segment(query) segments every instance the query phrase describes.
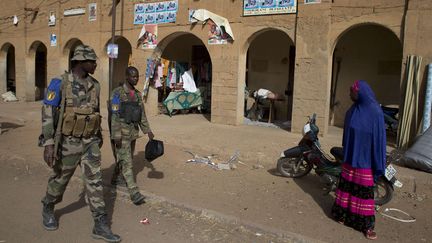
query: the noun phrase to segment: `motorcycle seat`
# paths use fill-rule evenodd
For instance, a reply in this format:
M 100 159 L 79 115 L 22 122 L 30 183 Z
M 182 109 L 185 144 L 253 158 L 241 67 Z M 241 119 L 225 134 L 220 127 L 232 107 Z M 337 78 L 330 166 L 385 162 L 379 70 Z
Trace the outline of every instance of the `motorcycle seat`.
M 331 147 L 330 153 L 334 156 L 336 160 L 342 162 L 343 160 L 344 155 L 343 150 L 343 148 L 341 147 L 333 147 L 332 149 Z

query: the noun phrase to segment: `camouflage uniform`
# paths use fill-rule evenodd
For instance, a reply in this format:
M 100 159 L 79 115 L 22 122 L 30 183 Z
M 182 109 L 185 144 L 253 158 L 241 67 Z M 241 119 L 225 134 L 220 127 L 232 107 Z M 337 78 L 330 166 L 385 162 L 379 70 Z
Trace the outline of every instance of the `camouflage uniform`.
M 114 89 L 110 100 L 111 108 L 111 140 L 121 140 L 121 148 L 115 149 L 117 166 L 119 166 L 121 172 L 126 182 L 129 193 L 131 197 L 139 191 L 139 190 L 134 179 L 132 168 L 133 168 L 132 162 L 134 149 L 135 145 L 135 141 L 138 137 L 140 127 L 143 133 L 148 133 L 151 131 L 147 120 L 141 96 L 140 92 L 135 89 L 131 92 L 125 83 L 124 85 Z M 141 109 L 141 118 L 139 122 L 128 123 L 120 116 L 120 112 L 123 102 L 137 101 Z M 115 178 L 118 175 L 114 175 Z
M 98 132 L 87 137 L 76 137 L 72 135 L 68 136 L 63 135 L 60 144 L 61 148 L 57 151 L 59 158 L 53 167 L 53 173 L 48 181 L 46 195 L 41 201 L 46 204 L 51 203 L 55 204 L 61 201 L 66 187 L 74 172 L 77 166 L 80 165 L 85 181 L 86 196 L 94 219 L 105 214 L 105 204 L 103 198 L 103 192 L 101 170 L 101 154 L 99 146 L 102 138 L 100 134 L 100 121 L 98 125 Z M 66 88 L 70 90 L 72 98 L 66 98 L 66 106 L 73 108 L 87 108 L 98 115 L 100 109 L 99 104 L 100 85 L 97 80 L 89 76 L 83 79 L 79 79 L 70 73 L 60 78 L 54 78 L 49 85 L 42 109 L 42 145 L 45 146 L 54 144 L 54 136 L 57 125 L 55 121 L 58 119 L 62 93 L 62 89 Z M 81 57 L 76 52 L 73 60 L 97 60 L 92 49 L 89 53 L 86 49 L 82 49 Z

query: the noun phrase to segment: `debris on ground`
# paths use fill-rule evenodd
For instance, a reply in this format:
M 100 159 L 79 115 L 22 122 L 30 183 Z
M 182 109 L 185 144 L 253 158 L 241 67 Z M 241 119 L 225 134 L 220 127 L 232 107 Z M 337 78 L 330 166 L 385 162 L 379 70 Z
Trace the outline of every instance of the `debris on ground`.
M 403 211 L 399 209 L 393 208 L 385 208 L 383 212 L 379 212 L 382 216 L 390 218 L 400 222 L 408 223 L 415 222 L 416 220 L 416 218 Z M 391 212 L 395 212 L 399 214 L 400 215 L 392 215 L 388 214 Z
M 235 164 L 238 162 L 238 158 L 240 154 L 238 150 L 236 150 L 234 154 L 226 161 L 224 162 L 220 162 L 216 159 L 216 155 L 214 154 L 206 156 L 200 156 L 189 151 L 185 151 L 193 156 L 193 158 L 187 160 L 187 163 L 200 163 L 205 164 L 216 170 L 232 170 L 238 167 Z
M 143 224 L 150 224 L 150 222 L 148 218 L 142 218 L 144 219 L 140 220 L 140 223 Z
M 9 91 L 5 93 L 4 93 L 1 95 L 3 100 L 3 101 L 8 102 L 18 101 L 18 100 L 13 92 Z
M 263 165 L 259 164 L 255 164 L 254 166 L 253 164 L 253 169 L 262 169 L 265 167 Z

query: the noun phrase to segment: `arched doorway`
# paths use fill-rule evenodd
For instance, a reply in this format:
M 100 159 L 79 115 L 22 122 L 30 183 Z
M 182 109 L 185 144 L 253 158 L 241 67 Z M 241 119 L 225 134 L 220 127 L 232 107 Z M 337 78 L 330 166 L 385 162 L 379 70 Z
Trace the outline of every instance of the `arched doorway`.
M 246 55 L 245 94 L 245 116 L 253 120 L 269 122 L 274 123 L 282 128 L 289 130 L 291 126 L 293 95 L 293 90 L 295 59 L 295 47 L 293 42 L 285 32 L 275 29 L 266 29 L 256 33 L 249 38 L 249 47 Z M 276 95 L 276 99 L 260 98 L 261 91 L 268 90 Z M 257 95 L 254 96 L 255 90 Z
M 402 58 L 403 52 L 401 43 L 397 36 L 390 30 L 380 25 L 372 24 L 365 24 L 352 27 L 339 37 L 333 54 L 333 66 L 330 111 L 330 124 L 340 127 L 343 127 L 345 112 L 348 110 L 352 103 L 349 97 L 349 88 L 355 80 L 363 80 L 367 81 L 375 93 L 378 102 L 384 105 L 398 105 L 401 97 L 400 88 Z
M 30 47 L 29 54 L 29 61 L 30 65 L 27 71 L 29 80 L 29 84 L 35 87 L 34 100 L 40 100 L 44 98 L 45 90 L 47 86 L 47 48 L 43 43 L 39 41 L 35 41 Z
M 158 90 L 158 101 L 161 108 L 164 101 L 166 101 L 168 112 L 171 115 L 171 107 L 173 112 L 179 111 L 183 113 L 189 112 L 192 110 L 207 114 L 211 114 L 212 78 L 212 62 L 208 51 L 205 45 L 200 38 L 190 33 L 184 32 L 178 32 L 172 34 L 161 40 L 156 49 L 155 54 L 155 60 L 156 64 L 163 63 L 166 68 L 159 80 L 155 82 L 155 86 Z M 184 96 L 187 102 L 182 102 L 182 93 L 187 90 L 191 91 L 188 96 Z M 211 119 L 207 115 L 206 119 Z M 190 93 L 195 93 L 192 96 Z
M 76 38 L 73 38 L 66 42 L 66 43 L 63 50 L 62 64 L 61 65 L 63 70 L 61 71 L 70 71 L 72 67 L 72 64 L 71 59 L 73 56 L 74 51 L 77 46 L 82 44 L 84 43 L 80 40 Z
M 1 81 L 0 90 L 2 94 L 8 91 L 12 91 L 12 92 L 16 93 L 16 83 L 15 76 L 16 78 L 15 61 L 15 49 L 13 45 L 9 43 L 6 43 L 1 47 L 0 52 L 0 79 Z
M 125 79 L 125 71 L 128 66 L 129 66 L 129 62 L 132 54 L 132 48 L 130 43 L 125 37 L 121 36 L 116 36 L 114 40 L 114 43 L 118 45 L 118 57 L 113 59 L 113 74 L 112 87 L 111 85 L 112 90 L 114 89 L 123 83 Z M 106 54 L 107 47 L 111 42 L 111 40 L 110 40 L 106 43 L 105 48 L 105 52 Z

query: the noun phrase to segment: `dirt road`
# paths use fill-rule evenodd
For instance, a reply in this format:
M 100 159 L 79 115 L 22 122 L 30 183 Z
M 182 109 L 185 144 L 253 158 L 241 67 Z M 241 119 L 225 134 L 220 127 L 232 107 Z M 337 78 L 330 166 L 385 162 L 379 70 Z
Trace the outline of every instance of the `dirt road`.
M 233 242 L 323 241 L 328 242 L 365 242 L 362 234 L 334 222 L 328 215 L 333 201 L 333 196 L 325 194 L 315 173 L 296 180 L 276 176 L 274 172 L 275 163 L 280 151 L 295 144 L 300 135 L 273 128 L 246 126 L 237 127 L 213 124 L 200 115 L 179 115 L 174 117 L 158 116 L 149 118 L 154 134 L 165 142 L 166 154 L 151 164 L 144 161 L 143 149 L 147 140 L 144 136 L 138 140 L 134 161 L 138 184 L 143 193 L 153 200 L 142 208 L 135 207 L 122 197 L 122 190 L 106 192 L 106 199 L 114 202 L 110 209 L 113 220 L 113 229 L 130 242 L 142 242 L 148 235 L 158 235 L 149 238 L 151 242 L 205 242 L 210 241 Z M 36 146 L 36 140 L 40 130 L 40 105 L 36 103 L 0 103 L 0 120 L 3 132 L 0 138 L 1 187 L 2 197 L 2 217 L 9 220 L 1 220 L 0 240 L 11 242 L 50 242 L 61 237 L 69 241 L 86 242 L 91 228 L 90 214 L 82 201 L 78 201 L 81 186 L 79 178 L 73 183 L 74 187 L 66 192 L 65 199 L 59 207 L 61 230 L 54 233 L 44 231 L 40 225 L 40 199 L 44 192 L 46 180 L 49 173 L 42 160 L 42 149 Z M 399 171 L 398 177 L 404 184 L 403 189 L 396 189 L 394 199 L 384 207 L 398 208 L 417 218 L 415 223 L 403 223 L 384 217 L 377 213 L 377 224 L 378 242 L 432 242 L 431 224 L 432 208 L 432 175 L 396 166 Z M 226 160 L 236 151 L 240 151 L 240 162 L 235 170 L 217 171 L 200 164 L 185 163 L 191 157 L 185 150 L 201 155 L 217 154 L 216 159 Z M 111 152 L 107 139 L 102 149 L 104 182 L 108 184 L 113 169 Z M 325 149 L 340 144 L 340 131 L 335 128 L 335 132 L 321 139 Z M 160 223 L 146 228 L 137 223 L 141 216 Z M 192 213 L 195 224 L 187 224 L 192 221 L 182 213 Z M 160 210 L 167 211 L 169 215 L 178 215 L 167 219 Z M 66 232 L 68 227 L 73 227 L 76 233 Z M 24 237 L 22 241 L 15 241 L 17 235 Z M 219 236 L 209 232 L 223 232 Z M 9 222 L 14 222 L 12 227 L 7 227 Z M 105 130 L 104 137 L 109 137 Z

